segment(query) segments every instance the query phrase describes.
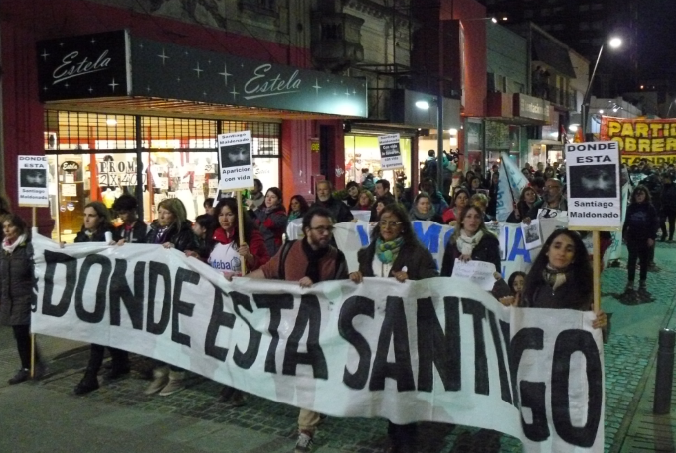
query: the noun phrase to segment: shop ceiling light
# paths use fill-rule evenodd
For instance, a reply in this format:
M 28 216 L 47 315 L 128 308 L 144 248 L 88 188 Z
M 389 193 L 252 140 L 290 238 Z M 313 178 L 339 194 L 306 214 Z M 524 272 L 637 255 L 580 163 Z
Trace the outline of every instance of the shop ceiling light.
M 106 124 L 109 126 L 115 126 L 117 125 L 117 121 L 113 118 L 108 118 L 110 119 L 106 119 Z
M 420 109 L 427 110 L 429 109 L 429 103 L 428 101 L 420 100 L 415 102 L 416 107 Z

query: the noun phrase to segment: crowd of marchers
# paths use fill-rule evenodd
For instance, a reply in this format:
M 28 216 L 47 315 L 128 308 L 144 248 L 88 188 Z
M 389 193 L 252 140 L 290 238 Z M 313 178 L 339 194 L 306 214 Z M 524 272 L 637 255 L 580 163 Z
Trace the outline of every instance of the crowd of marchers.
M 421 171 L 421 182 L 416 191 L 397 180 L 393 185 L 364 169 L 360 181 L 350 181 L 344 190 L 334 191 L 330 181 L 319 181 L 315 186 L 316 200 L 310 205 L 304 196 L 294 195 L 285 206 L 280 188 L 271 187 L 264 191 L 261 181 L 255 179 L 255 187 L 247 193 L 241 215 L 235 198 L 206 199 L 203 214 L 187 220 L 185 207 L 177 197 L 159 202 L 154 222 L 147 224 L 139 217 L 136 197 L 126 194 L 118 197 L 110 210 L 100 201 L 89 202 L 84 209 L 84 222 L 74 242 L 106 242 L 113 247 L 130 243 L 148 243 L 175 249 L 211 265 L 228 280 L 244 276 L 254 279 L 277 279 L 297 282 L 303 288 L 326 280 L 348 279 L 359 285 L 368 277 L 390 278 L 397 282 L 451 276 L 456 261 L 478 260 L 494 264 L 497 271 L 491 293 L 506 306 L 569 309 L 588 311 L 593 309 L 593 273 L 589 254 L 580 233 L 563 228 L 555 230 L 545 241 L 527 273 L 517 271 L 503 279 L 499 241 L 487 223 L 495 221 L 499 175 L 497 164 L 484 174 L 479 166 L 462 173 L 452 159 L 443 160 L 442 189 L 437 188 L 437 157 L 432 150 Z M 673 240 L 676 212 L 676 188 L 673 183 L 673 165 L 653 169 L 648 161 L 621 170 L 622 183 L 631 185 L 622 235 L 628 250 L 628 283 L 623 297 L 636 302 L 650 300 L 646 287 L 646 273 L 651 269 L 657 232 L 661 227 L 663 240 Z M 13 327 L 21 368 L 8 382 L 15 385 L 30 379 L 31 361 L 35 361 L 34 378 L 40 378 L 46 369 L 37 350 L 31 358 L 30 321 L 31 306 L 34 302 L 31 230 L 23 219 L 12 212 L 6 200 L 0 199 L 2 222 L 2 253 L 0 257 L 0 324 Z M 528 164 L 521 170 L 528 183 L 515 202 L 508 222 L 529 222 L 543 211 L 566 211 L 565 169 L 556 163 L 548 167 L 539 162 L 535 167 Z M 358 269 L 350 272 L 343 252 L 337 248 L 332 234 L 336 223 L 353 221 L 355 211 L 366 211 L 373 228 L 369 245 L 358 251 Z M 146 395 L 170 396 L 185 389 L 186 371 L 169 364 L 154 362 L 152 368 L 135 370 L 149 380 Z M 431 221 L 455 226 L 439 268 L 414 231 L 412 221 Z M 77 396 L 97 391 L 106 347 L 92 344 L 84 375 L 73 391 Z M 419 452 L 416 424 L 401 425 L 389 422 L 387 452 Z M 315 433 L 324 416 L 308 409 L 299 409 L 296 452 L 312 451 Z M 128 352 L 108 347 L 111 359 L 103 379 L 109 381 L 128 375 L 131 369 Z M 236 407 L 246 404 L 248 396 L 238 389 L 224 386 L 218 400 Z M 284 234 L 291 220 L 301 224 L 301 239 L 287 241 Z M 599 309 L 593 326 L 605 329 L 608 316 Z M 638 293 L 633 289 L 636 267 L 639 271 Z

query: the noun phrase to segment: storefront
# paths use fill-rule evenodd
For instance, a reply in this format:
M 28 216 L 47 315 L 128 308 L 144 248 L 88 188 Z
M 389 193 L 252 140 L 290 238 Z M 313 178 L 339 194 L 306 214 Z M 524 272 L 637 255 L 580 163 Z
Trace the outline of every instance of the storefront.
M 293 194 L 297 187 L 284 188 L 283 140 L 284 120 L 305 119 L 357 118 L 366 116 L 366 86 L 363 80 L 336 76 L 170 44 L 134 38 L 121 31 L 38 43 L 40 87 L 40 100 L 45 103 L 44 149 L 50 164 L 50 213 L 56 224 L 53 236 L 66 241 L 81 228 L 83 206 L 96 199 L 109 206 L 124 192 L 137 196 L 145 221 L 154 220 L 157 205 L 162 199 L 174 197 L 183 200 L 190 220 L 202 213 L 204 200 L 217 194 L 218 157 L 216 141 L 217 134 L 251 130 L 255 172 L 265 188 L 276 186 Z M 286 137 L 296 142 L 298 137 Z

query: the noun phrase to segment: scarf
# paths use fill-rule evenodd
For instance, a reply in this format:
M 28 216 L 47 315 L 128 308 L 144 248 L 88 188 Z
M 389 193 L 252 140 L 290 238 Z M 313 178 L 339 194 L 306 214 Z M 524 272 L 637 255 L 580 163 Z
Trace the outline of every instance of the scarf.
M 404 238 L 400 236 L 394 240 L 385 242 L 380 238 L 377 239 L 375 248 L 377 257 L 382 263 L 387 264 L 393 263 L 397 257 L 404 242 Z
M 302 217 L 302 213 L 299 211 L 293 211 L 288 214 L 288 222 L 290 222 L 294 220 Z
M 3 240 L 2 245 L 3 250 L 8 254 L 12 254 L 16 248 L 25 242 L 27 238 L 27 234 L 22 234 L 12 243 L 10 243 L 7 239 Z
M 552 290 L 556 290 L 557 288 L 561 286 L 567 281 L 566 270 L 559 270 L 555 269 L 548 264 L 543 271 L 543 277 L 545 281 L 552 287 Z
M 321 281 L 320 265 L 319 264 L 321 260 L 329 251 L 331 247 L 320 248 L 316 250 L 311 247 L 307 241 L 307 238 L 303 238 L 301 242 L 303 251 L 307 259 L 308 263 L 304 274 L 314 283 L 317 283 Z
M 457 238 L 456 245 L 461 255 L 471 256 L 474 248 L 479 243 L 482 238 L 484 234 L 482 230 L 477 231 L 473 236 L 469 236 L 465 234 L 464 230 L 461 230 L 460 236 Z
M 424 214 L 419 211 L 415 205 L 411 209 L 410 213 L 411 217 L 421 221 L 425 221 L 430 220 L 435 214 L 435 210 L 431 205 L 430 209 L 427 214 Z

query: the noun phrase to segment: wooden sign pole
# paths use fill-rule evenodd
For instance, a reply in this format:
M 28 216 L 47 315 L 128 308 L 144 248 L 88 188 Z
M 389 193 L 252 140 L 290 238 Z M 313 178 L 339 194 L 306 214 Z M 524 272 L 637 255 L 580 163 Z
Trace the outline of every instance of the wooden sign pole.
M 242 191 L 237 189 L 236 193 L 236 197 L 238 209 L 238 230 L 240 247 L 245 244 L 244 225 L 244 217 L 243 219 L 244 212 L 242 204 Z M 246 259 L 243 258 L 241 263 L 242 275 L 246 275 Z

